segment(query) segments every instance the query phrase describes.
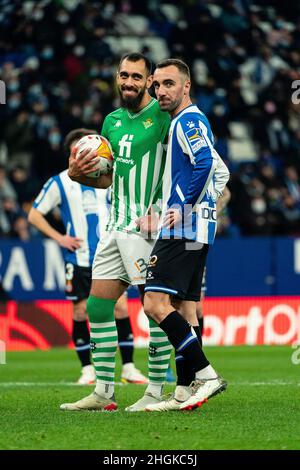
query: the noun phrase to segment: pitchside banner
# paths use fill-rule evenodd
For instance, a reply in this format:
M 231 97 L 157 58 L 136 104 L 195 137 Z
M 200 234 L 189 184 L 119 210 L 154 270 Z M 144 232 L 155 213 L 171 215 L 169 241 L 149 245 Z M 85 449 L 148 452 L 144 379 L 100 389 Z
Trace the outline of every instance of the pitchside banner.
M 274 238 L 238 238 L 236 239 L 219 239 L 210 250 L 207 265 L 207 292 L 209 296 L 261 296 L 284 295 L 300 295 L 300 239 Z M 58 245 L 52 240 L 45 239 L 33 242 L 25 243 L 17 241 L 0 241 L 0 279 L 1 285 L 0 298 L 22 301 L 58 299 L 64 299 L 64 288 L 65 284 L 64 267 L 62 252 Z M 131 296 L 137 297 L 137 291 L 132 289 Z
M 204 345 L 254 345 L 258 344 L 275 345 L 291 344 L 300 342 L 300 295 L 299 297 L 243 298 L 208 298 L 204 304 L 205 329 L 204 334 Z M 53 346 L 71 346 L 72 311 L 70 301 L 38 301 L 31 303 L 18 303 L 14 301 L 0 303 L 0 338 L 6 345 L 6 350 L 20 350 L 47 349 Z M 130 299 L 129 304 L 130 316 L 136 345 L 147 346 L 149 337 L 148 322 L 138 299 Z
M 219 239 L 210 252 L 207 265 L 207 297 L 204 304 L 205 322 L 205 341 L 207 345 L 259 344 L 288 344 L 300 341 L 300 239 L 254 238 L 248 239 L 242 238 L 231 240 Z M 5 343 L 6 350 L 25 350 L 37 348 L 45 349 L 51 346 L 71 346 L 70 334 L 72 325 L 71 304 L 64 300 L 65 277 L 62 252 L 56 243 L 50 240 L 38 240 L 28 243 L 9 241 L 0 242 L 0 327 L 0 341 Z M 145 345 L 148 341 L 148 322 L 142 310 L 136 289 L 130 289 L 129 294 L 129 307 L 135 338 L 137 345 Z

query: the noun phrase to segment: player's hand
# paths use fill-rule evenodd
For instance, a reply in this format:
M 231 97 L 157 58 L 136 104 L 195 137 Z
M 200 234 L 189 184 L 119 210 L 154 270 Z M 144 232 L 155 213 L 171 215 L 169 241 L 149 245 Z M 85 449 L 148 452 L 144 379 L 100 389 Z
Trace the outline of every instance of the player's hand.
M 83 240 L 77 237 L 73 237 L 68 235 L 63 235 L 59 241 L 60 246 L 69 250 L 70 251 L 74 252 L 76 249 L 80 248 L 81 244 Z
M 135 222 L 141 233 L 145 233 L 147 234 L 156 232 L 158 228 L 158 220 L 159 220 L 158 216 L 154 213 L 151 214 L 139 217 Z
M 182 220 L 181 211 L 178 209 L 168 209 L 163 220 L 163 227 L 167 228 L 171 228 Z
M 83 150 L 77 157 L 78 147 L 74 146 L 69 157 L 69 165 L 68 174 L 71 179 L 76 180 L 76 178 L 80 178 L 81 176 L 86 175 L 94 171 L 97 171 L 95 164 L 97 160 L 97 151 L 92 151 L 88 149 Z

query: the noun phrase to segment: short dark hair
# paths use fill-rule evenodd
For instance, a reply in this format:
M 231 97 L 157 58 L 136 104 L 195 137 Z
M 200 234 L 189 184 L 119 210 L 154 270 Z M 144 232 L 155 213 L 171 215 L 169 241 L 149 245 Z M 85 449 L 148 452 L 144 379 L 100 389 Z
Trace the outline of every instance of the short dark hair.
M 120 69 L 122 63 L 125 59 L 131 62 L 137 62 L 141 60 L 143 60 L 145 64 L 145 67 L 148 73 L 148 75 L 150 75 L 152 71 L 152 64 L 150 60 L 143 54 L 138 52 L 134 52 L 136 53 L 127 53 L 122 56 L 119 63 L 118 70 Z
M 70 149 L 71 144 L 76 140 L 78 140 L 83 137 L 90 134 L 95 135 L 97 134 L 97 131 L 89 129 L 83 128 L 79 128 L 71 131 L 67 134 L 64 140 L 64 148 L 67 153 Z
M 174 65 L 176 68 L 190 79 L 190 71 L 188 65 L 184 62 L 182 60 L 173 58 L 169 58 L 161 61 L 156 64 L 156 68 L 163 68 Z

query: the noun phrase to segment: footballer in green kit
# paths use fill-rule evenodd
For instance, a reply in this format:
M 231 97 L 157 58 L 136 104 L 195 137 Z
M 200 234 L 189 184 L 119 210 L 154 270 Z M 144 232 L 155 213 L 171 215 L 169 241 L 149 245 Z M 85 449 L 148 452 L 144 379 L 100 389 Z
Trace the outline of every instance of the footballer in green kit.
M 147 213 L 148 209 L 159 195 L 164 167 L 164 157 L 163 144 L 166 138 L 170 122 L 169 117 L 160 111 L 157 101 L 152 97 L 148 103 L 139 113 L 134 113 L 127 109 L 121 108 L 108 115 L 103 124 L 102 135 L 109 140 L 114 152 L 114 161 L 112 207 L 108 229 L 123 230 L 137 232 L 136 220 Z
M 117 73 L 117 85 L 121 101 L 121 107 L 107 116 L 104 121 L 101 134 L 109 140 L 114 153 L 114 166 L 112 174 L 91 178 L 85 176 L 95 170 L 93 161 L 95 153 L 85 149 L 77 158 L 76 149 L 71 153 L 69 164 L 69 176 L 74 180 L 87 185 L 102 188 L 112 187 L 110 218 L 105 236 L 98 245 L 93 264 L 92 285 L 91 291 L 87 304 L 91 335 L 91 348 L 97 379 L 95 391 L 90 395 L 74 403 L 66 403 L 59 406 L 63 410 L 73 411 L 90 410 L 104 410 L 109 411 L 118 409 L 114 394 L 115 360 L 117 345 L 117 333 L 114 315 L 115 303 L 130 284 L 139 286 L 141 291 L 144 284 L 148 260 L 155 241 L 147 236 L 155 227 L 154 218 L 149 215 L 161 197 L 161 185 L 165 162 L 165 147 L 170 121 L 168 114 L 160 111 L 157 101 L 147 92 L 152 83 L 151 64 L 147 58 L 138 52 L 122 56 Z M 125 410 L 129 411 L 144 411 L 147 405 L 161 400 L 163 386 L 172 348 L 165 333 L 151 319 L 150 324 L 149 366 L 149 383 L 144 396 L 136 403 Z

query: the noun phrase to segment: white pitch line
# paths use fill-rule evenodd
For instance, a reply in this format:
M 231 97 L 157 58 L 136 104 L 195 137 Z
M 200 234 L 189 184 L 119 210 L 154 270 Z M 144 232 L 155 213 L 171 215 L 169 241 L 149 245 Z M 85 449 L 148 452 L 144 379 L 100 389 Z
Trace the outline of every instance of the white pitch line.
M 39 387 L 60 386 L 66 387 L 72 386 L 80 388 L 83 386 L 73 382 L 0 382 L 0 387 L 35 387 L 35 386 Z M 123 386 L 124 384 L 120 382 L 116 382 L 115 385 L 118 385 Z M 93 386 L 91 385 L 86 385 L 89 386 Z
M 73 382 L 0 382 L 0 387 L 8 387 L 6 388 L 13 387 L 49 387 L 53 386 L 54 387 L 58 386 L 65 387 L 75 387 L 79 388 L 83 385 L 79 385 Z M 232 386 L 253 386 L 257 387 L 262 386 L 300 386 L 300 383 L 293 382 L 275 381 L 270 381 L 268 382 L 230 382 L 227 384 L 231 387 Z M 129 384 L 124 384 L 121 382 L 117 382 L 114 384 L 118 386 L 131 385 Z

